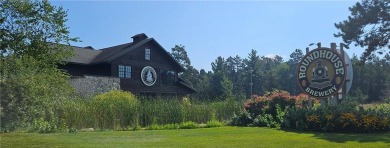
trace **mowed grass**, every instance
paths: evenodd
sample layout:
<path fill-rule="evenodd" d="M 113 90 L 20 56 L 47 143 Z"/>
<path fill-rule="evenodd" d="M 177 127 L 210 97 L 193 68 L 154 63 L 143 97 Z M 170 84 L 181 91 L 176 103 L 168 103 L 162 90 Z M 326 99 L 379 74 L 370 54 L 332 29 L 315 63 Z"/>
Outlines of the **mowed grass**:
<path fill-rule="evenodd" d="M 116 131 L 65 133 L 39 134 L 37 133 L 9 133 L 1 134 L 1 148 L 14 147 L 199 147 L 203 148 L 208 147 L 376 147 L 390 147 L 390 133 L 361 134 L 327 133 L 308 132 L 286 131 L 267 128 L 245 127 L 220 127 L 218 128 L 186 129 L 178 130 L 152 130 L 130 131 Z"/>

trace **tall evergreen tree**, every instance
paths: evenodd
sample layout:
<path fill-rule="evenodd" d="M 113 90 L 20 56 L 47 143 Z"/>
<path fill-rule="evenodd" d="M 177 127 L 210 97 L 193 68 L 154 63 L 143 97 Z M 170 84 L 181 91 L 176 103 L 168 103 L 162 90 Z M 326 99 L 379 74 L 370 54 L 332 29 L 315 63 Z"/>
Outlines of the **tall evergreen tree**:
<path fill-rule="evenodd" d="M 194 94 L 194 97 L 199 100 L 206 101 L 213 100 L 215 97 L 216 99 L 216 94 L 214 93 L 212 87 L 212 83 L 211 85 L 213 75 L 211 72 L 207 72 L 203 69 L 201 69 L 199 75 L 199 82 L 198 87 L 197 89 L 198 93 Z"/>
<path fill-rule="evenodd" d="M 272 57 L 274 58 L 264 57 L 264 56 L 260 58 L 264 63 L 265 64 L 263 70 L 265 74 L 265 77 L 263 85 L 264 90 L 270 92 L 274 90 L 274 89 L 278 89 L 278 86 L 275 73 L 274 73 L 273 69 L 277 66 L 283 61 L 282 57 L 278 56 Z"/>
<path fill-rule="evenodd" d="M 291 80 L 296 79 L 291 77 L 290 70 L 291 67 L 288 66 L 287 62 L 285 62 L 280 64 L 273 69 L 271 70 L 274 72 L 272 72 L 275 76 L 275 81 L 277 85 L 276 89 L 283 90 L 290 92 L 291 94 L 291 86 L 295 85 L 290 83 L 295 83 Z"/>
<path fill-rule="evenodd" d="M 341 22 L 335 24 L 335 27 L 341 31 L 333 35 L 336 37 L 341 37 L 347 45 L 348 44 L 355 43 L 355 46 L 365 47 L 366 49 L 361 58 L 363 62 L 373 54 L 374 52 L 379 50 L 379 54 L 384 53 L 381 49 L 386 50 L 384 49 L 390 50 L 390 43 L 389 45 L 390 38 L 390 1 L 388 0 L 362 0 L 361 2 L 357 2 L 354 6 L 350 7 L 349 10 L 351 12 L 351 16 L 348 17 L 348 19 Z"/>
<path fill-rule="evenodd" d="M 298 64 L 304 56 L 304 55 L 302 51 L 303 50 L 297 49 L 292 53 L 290 54 L 290 58 L 288 62 L 287 62 L 289 66 L 289 75 L 287 75 L 286 80 L 287 81 L 289 85 L 287 91 L 294 95 L 297 95 L 302 92 L 299 85 L 298 86 L 297 77 L 297 68 Z"/>
<path fill-rule="evenodd" d="M 222 85 L 223 78 L 224 79 L 226 79 L 228 72 L 227 65 L 225 59 L 220 56 L 215 60 L 215 61 L 211 63 L 213 74 L 212 81 L 212 89 L 215 93 L 217 97 L 218 98 L 212 98 L 215 99 L 222 100 L 224 96 L 223 97 L 224 91 Z"/>
<path fill-rule="evenodd" d="M 246 73 L 246 79 L 245 81 L 247 85 L 246 90 L 247 97 L 248 96 L 250 96 L 251 90 L 251 83 L 252 85 L 252 93 L 254 94 L 261 95 L 265 92 L 264 91 L 263 85 L 265 81 L 264 76 L 264 69 L 263 71 L 264 64 L 261 60 L 256 50 L 252 49 L 247 58 L 245 59 L 244 60 L 245 67 L 244 69 L 244 73 Z M 250 81 L 252 78 L 252 84 L 251 81 Z"/>
<path fill-rule="evenodd" d="M 227 67 L 228 71 L 228 74 L 227 75 L 229 79 L 233 84 L 233 93 L 236 97 L 237 98 L 242 98 L 242 97 L 245 93 L 245 85 L 243 82 L 243 68 L 245 67 L 243 64 L 243 60 L 237 55 L 234 57 L 228 57 L 226 60 Z"/>

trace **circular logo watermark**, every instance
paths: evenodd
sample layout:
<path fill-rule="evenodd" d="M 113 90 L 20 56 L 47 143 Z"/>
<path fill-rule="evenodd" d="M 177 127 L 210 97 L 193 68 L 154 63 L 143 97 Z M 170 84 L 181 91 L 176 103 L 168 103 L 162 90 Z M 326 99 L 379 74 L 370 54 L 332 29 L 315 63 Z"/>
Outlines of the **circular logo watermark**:
<path fill-rule="evenodd" d="M 155 71 L 152 67 L 148 66 L 147 66 L 143 68 L 141 72 L 141 79 L 144 84 L 148 86 L 150 86 L 154 85 L 157 79 L 157 75 Z"/>
<path fill-rule="evenodd" d="M 306 55 L 302 59 L 297 68 L 299 85 L 305 93 L 313 97 L 319 98 L 323 98 L 331 96 L 339 91 L 342 87 L 344 83 L 346 75 L 345 76 L 346 69 L 345 64 L 341 55 L 337 53 L 337 51 L 326 48 L 318 48 L 311 51 Z"/>

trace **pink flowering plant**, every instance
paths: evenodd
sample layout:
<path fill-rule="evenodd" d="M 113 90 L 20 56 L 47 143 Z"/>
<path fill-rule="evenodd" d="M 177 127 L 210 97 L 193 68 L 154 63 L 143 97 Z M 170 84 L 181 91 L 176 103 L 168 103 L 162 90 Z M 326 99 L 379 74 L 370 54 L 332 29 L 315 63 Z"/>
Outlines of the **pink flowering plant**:
<path fill-rule="evenodd" d="M 268 92 L 262 96 L 253 95 L 252 98 L 244 103 L 244 111 L 237 116 L 233 117 L 232 121 L 237 122 L 237 124 L 232 123 L 231 125 L 236 125 L 240 126 L 238 123 L 243 123 L 237 121 L 244 120 L 242 117 L 246 117 L 245 121 L 253 121 L 253 124 L 244 124 L 247 125 L 261 126 L 276 127 L 280 127 L 283 122 L 284 122 L 285 110 L 289 108 L 297 106 L 297 107 L 301 107 L 307 105 L 307 95 L 292 96 L 285 91 L 276 90 L 272 92 Z"/>
<path fill-rule="evenodd" d="M 290 106 L 295 106 L 296 102 L 295 102 L 297 97 L 292 97 L 288 92 L 284 91 L 274 90 L 276 91 L 266 93 L 265 95 L 261 96 L 254 95 L 253 97 L 244 104 L 244 109 L 248 111 L 250 113 L 255 117 L 261 114 L 270 114 L 275 117 L 276 115 L 276 105 L 278 104 L 282 110 L 283 110 Z"/>

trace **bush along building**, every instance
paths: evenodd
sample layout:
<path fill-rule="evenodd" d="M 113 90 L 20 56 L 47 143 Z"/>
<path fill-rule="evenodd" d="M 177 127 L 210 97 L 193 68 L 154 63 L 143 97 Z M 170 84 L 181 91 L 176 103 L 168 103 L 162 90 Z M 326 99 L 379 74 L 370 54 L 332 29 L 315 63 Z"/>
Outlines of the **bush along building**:
<path fill-rule="evenodd" d="M 188 83 L 178 76 L 178 73 L 183 72 L 184 68 L 177 62 L 173 58 L 156 40 L 147 36 L 143 32 L 132 37 L 133 41 L 132 42 L 119 45 L 98 50 L 93 49 L 91 46 L 85 47 L 79 47 L 71 46 L 74 50 L 75 54 L 72 58 L 65 60 L 68 63 L 59 67 L 69 73 L 72 77 L 71 83 L 79 94 L 85 96 L 99 94 L 114 89 L 119 89 L 132 92 L 133 94 L 147 96 L 183 96 L 187 94 L 195 93 L 196 91 L 187 84 Z"/>

